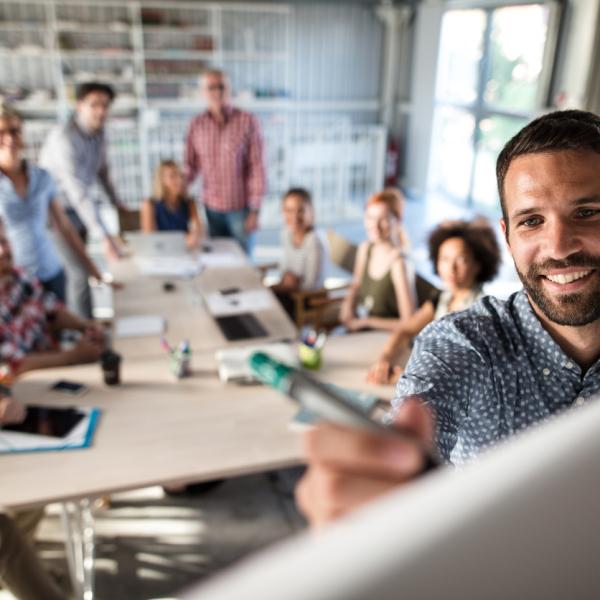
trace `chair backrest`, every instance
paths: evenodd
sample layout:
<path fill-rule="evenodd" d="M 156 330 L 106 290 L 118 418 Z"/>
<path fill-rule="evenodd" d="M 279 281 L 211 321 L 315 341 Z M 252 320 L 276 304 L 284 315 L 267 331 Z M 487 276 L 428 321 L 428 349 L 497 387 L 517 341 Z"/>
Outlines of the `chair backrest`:
<path fill-rule="evenodd" d="M 334 264 L 351 273 L 353 272 L 357 250 L 357 246 L 336 232 L 332 229 L 327 229 L 327 239 L 330 259 Z"/>
<path fill-rule="evenodd" d="M 437 287 L 432 284 L 426 279 L 417 273 L 415 276 L 415 285 L 417 298 L 417 302 L 418 306 L 422 306 L 427 300 L 431 299 L 433 294 L 438 291 L 439 291 Z"/>
<path fill-rule="evenodd" d="M 330 261 L 352 274 L 357 251 L 357 246 L 336 232 L 332 229 L 327 229 L 327 237 Z M 415 278 L 415 283 L 418 306 L 421 306 L 425 301 L 429 300 L 437 288 L 426 279 L 416 273 Z"/>

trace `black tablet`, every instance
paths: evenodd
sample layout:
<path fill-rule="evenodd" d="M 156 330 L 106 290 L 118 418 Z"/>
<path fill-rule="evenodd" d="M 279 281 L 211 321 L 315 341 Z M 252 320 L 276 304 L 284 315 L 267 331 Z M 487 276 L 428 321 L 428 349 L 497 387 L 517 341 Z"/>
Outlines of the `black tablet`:
<path fill-rule="evenodd" d="M 73 408 L 53 408 L 44 406 L 32 405 L 27 405 L 27 412 L 25 420 L 18 424 L 2 425 L 3 430 L 61 438 L 67 436 L 80 421 L 86 416 L 85 413 L 79 411 Z"/>

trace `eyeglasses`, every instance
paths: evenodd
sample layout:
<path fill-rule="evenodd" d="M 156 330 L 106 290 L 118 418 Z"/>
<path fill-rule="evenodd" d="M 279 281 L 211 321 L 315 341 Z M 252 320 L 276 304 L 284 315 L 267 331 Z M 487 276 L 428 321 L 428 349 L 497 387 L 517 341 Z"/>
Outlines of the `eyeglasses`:
<path fill-rule="evenodd" d="M 18 137 L 22 134 L 22 130 L 21 127 L 13 127 L 5 129 L 0 129 L 0 138 L 4 137 L 5 136 Z"/>
<path fill-rule="evenodd" d="M 207 86 L 207 89 L 210 91 L 224 91 L 225 89 L 225 84 L 221 84 L 223 83 L 219 84 L 215 84 Z"/>

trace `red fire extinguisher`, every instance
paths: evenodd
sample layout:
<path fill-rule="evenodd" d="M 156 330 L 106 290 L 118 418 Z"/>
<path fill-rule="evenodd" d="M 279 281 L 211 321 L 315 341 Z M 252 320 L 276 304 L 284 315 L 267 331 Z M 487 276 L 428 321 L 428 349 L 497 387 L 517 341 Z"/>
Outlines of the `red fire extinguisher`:
<path fill-rule="evenodd" d="M 399 147 L 394 137 L 390 135 L 388 139 L 385 158 L 384 182 L 386 187 L 394 187 L 398 185 L 399 165 L 400 156 L 399 153 Z"/>

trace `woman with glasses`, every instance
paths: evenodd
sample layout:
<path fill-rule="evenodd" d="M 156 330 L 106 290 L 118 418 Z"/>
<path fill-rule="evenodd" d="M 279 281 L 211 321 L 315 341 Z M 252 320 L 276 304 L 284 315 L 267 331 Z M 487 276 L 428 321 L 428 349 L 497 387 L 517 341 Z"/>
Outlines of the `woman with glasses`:
<path fill-rule="evenodd" d="M 89 257 L 81 240 L 65 214 L 62 206 L 57 199 L 57 189 L 49 173 L 24 159 L 23 121 L 19 113 L 9 105 L 2 103 L 0 107 L 0 216 L 4 222 L 16 265 L 24 269 L 30 275 L 39 279 L 45 289 L 54 292 L 64 303 L 66 295 L 66 277 L 58 254 L 48 230 L 48 221 L 58 231 L 83 263 L 90 276 L 100 280 L 102 276 L 93 262 Z"/>

